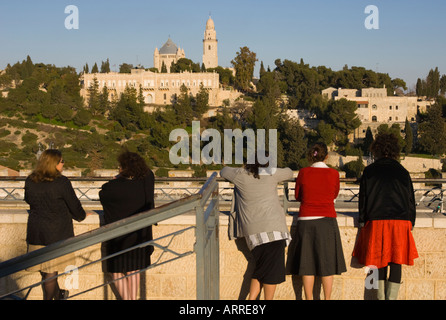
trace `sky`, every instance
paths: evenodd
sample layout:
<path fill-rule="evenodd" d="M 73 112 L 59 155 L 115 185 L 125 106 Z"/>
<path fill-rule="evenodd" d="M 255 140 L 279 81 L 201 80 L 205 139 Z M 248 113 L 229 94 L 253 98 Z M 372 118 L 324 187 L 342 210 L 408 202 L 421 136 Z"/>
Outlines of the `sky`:
<path fill-rule="evenodd" d="M 140 64 L 147 68 L 153 67 L 153 53 L 155 48 L 160 48 L 170 37 L 175 44 L 184 49 L 186 57 L 201 64 L 203 47 L 202 42 L 207 19 L 211 16 L 217 32 L 219 65 L 231 68 L 231 61 L 240 49 L 246 45 L 258 58 L 254 75 L 258 76 L 260 62 L 273 70 L 275 59 L 303 61 L 311 66 L 326 66 L 335 71 L 342 69 L 345 65 L 363 67 L 379 72 L 388 73 L 390 77 L 403 79 L 409 88 L 414 87 L 417 78 L 425 78 L 431 68 L 438 67 L 441 75 L 446 74 L 446 0 L 312 0 L 169 0 L 163 1 L 117 0 L 0 0 L 0 69 L 26 59 L 28 54 L 34 62 L 75 67 L 79 73 L 87 62 L 90 67 L 109 59 L 112 71 L 118 70 L 121 63 Z M 78 29 L 67 29 L 64 21 L 71 17 L 72 11 L 65 12 L 65 8 L 73 4 L 78 10 Z M 365 11 L 369 5 L 375 6 L 373 11 Z"/>

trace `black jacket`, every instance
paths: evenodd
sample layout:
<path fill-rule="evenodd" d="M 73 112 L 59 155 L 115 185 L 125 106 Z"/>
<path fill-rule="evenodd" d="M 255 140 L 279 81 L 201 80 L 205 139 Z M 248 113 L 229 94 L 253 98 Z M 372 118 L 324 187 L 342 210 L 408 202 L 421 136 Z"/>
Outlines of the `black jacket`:
<path fill-rule="evenodd" d="M 104 184 L 99 194 L 100 199 L 104 212 L 104 221 L 106 225 L 134 215 L 154 208 L 154 183 L 155 179 L 152 170 L 148 175 L 142 179 L 127 179 L 123 177 L 118 177 Z M 103 271 L 106 272 L 120 273 L 143 269 L 150 265 L 150 256 L 153 251 L 153 246 L 146 246 L 141 248 L 135 249 L 106 260 L 106 264 L 103 265 Z M 152 225 L 144 228 L 107 241 L 104 245 L 106 255 L 110 255 L 148 241 L 153 240 L 152 229 Z"/>
<path fill-rule="evenodd" d="M 372 220 L 411 220 L 413 227 L 415 224 L 416 213 L 414 192 L 411 178 L 408 171 L 397 161 L 389 158 L 383 158 L 376 161 L 372 164 L 366 167 L 360 180 L 359 205 L 359 223 L 361 227 L 366 222 Z"/>
<path fill-rule="evenodd" d="M 60 176 L 53 181 L 41 182 L 37 183 L 33 181 L 28 177 L 25 182 L 25 200 L 30 206 L 27 228 L 27 239 L 28 244 L 39 245 L 48 245 L 55 242 L 69 238 L 74 236 L 73 225 L 72 220 L 82 221 L 87 216 L 81 204 L 74 191 L 70 181 L 64 176 Z"/>

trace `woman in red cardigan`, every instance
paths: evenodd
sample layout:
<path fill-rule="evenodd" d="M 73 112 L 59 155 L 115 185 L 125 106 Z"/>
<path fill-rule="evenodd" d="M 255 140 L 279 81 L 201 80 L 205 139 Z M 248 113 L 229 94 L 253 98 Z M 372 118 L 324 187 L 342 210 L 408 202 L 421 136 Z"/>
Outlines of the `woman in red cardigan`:
<path fill-rule="evenodd" d="M 318 142 L 309 150 L 307 157 L 312 165 L 300 170 L 296 180 L 295 193 L 296 200 L 301 202 L 295 232 L 293 236 L 294 250 L 288 258 L 289 262 L 289 270 L 291 274 L 302 276 L 305 296 L 307 300 L 313 299 L 313 289 L 315 276 L 322 276 L 322 284 L 326 301 L 330 299 L 333 281 L 333 275 L 345 272 L 346 268 L 334 204 L 339 192 L 340 183 L 338 171 L 327 166 L 325 162 L 328 157 L 327 145 Z"/>

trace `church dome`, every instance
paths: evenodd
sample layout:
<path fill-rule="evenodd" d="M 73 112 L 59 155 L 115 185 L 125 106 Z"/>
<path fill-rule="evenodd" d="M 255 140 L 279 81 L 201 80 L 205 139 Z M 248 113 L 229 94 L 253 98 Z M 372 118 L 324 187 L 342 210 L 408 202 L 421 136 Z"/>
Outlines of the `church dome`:
<path fill-rule="evenodd" d="M 159 53 L 162 54 L 176 54 L 178 49 L 174 42 L 169 38 L 165 44 L 160 48 Z"/>
<path fill-rule="evenodd" d="M 215 29 L 214 23 L 211 17 L 209 17 L 209 19 L 207 21 L 206 25 L 206 29 Z"/>

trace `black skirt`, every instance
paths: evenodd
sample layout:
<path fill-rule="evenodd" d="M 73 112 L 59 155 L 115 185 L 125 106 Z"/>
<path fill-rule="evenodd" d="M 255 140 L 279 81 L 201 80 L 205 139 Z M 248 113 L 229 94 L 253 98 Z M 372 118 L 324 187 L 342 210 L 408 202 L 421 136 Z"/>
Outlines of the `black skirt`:
<path fill-rule="evenodd" d="M 292 230 L 292 240 L 288 249 L 287 268 L 287 273 L 295 275 L 304 275 L 323 276 L 338 275 L 346 271 L 346 267 L 338 225 L 336 218 L 331 218 L 325 217 L 325 218 L 310 220 L 298 220 L 296 225 Z"/>
<path fill-rule="evenodd" d="M 255 267 L 252 278 L 257 279 L 260 283 L 269 284 L 278 284 L 285 281 L 285 254 L 286 240 L 278 240 L 257 246 L 251 251 L 255 261 Z"/>
<path fill-rule="evenodd" d="M 118 254 L 105 260 L 103 266 L 103 272 L 120 273 L 124 273 L 138 270 L 146 268 L 151 265 L 151 255 L 153 252 L 153 246 L 149 245 L 141 248 L 136 248 L 126 252 Z M 129 249 L 136 245 L 143 243 L 151 239 L 151 227 L 150 227 L 110 240 L 104 243 L 105 255 L 108 256 L 119 252 L 123 250 Z M 150 236 L 146 235 L 150 233 Z"/>

